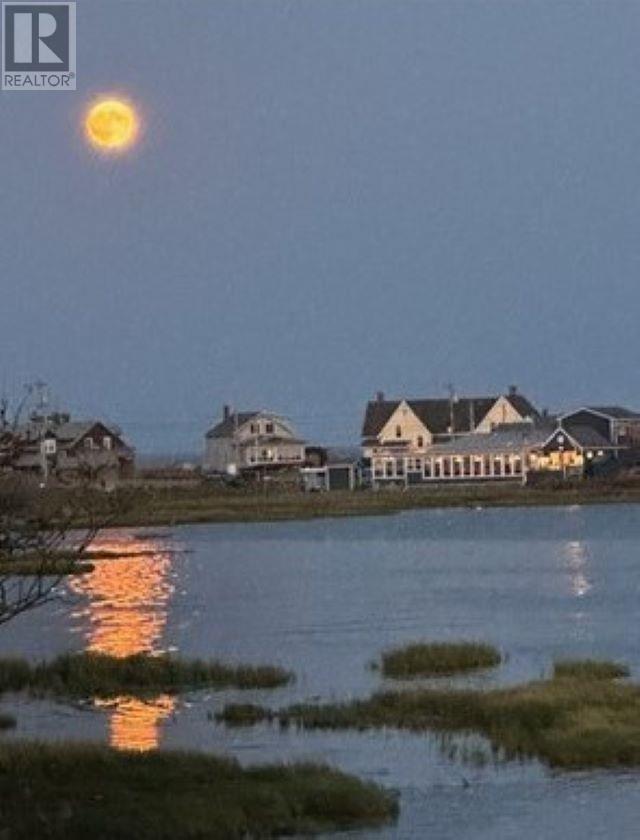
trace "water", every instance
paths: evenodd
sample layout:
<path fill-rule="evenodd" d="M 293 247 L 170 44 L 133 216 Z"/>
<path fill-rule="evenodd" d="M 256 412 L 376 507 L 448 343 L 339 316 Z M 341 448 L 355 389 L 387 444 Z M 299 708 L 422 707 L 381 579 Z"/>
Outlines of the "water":
<path fill-rule="evenodd" d="M 162 532 L 110 532 L 101 538 L 103 548 L 137 554 L 97 563 L 93 575 L 73 580 L 63 602 L 9 623 L 0 635 L 0 652 L 43 658 L 68 650 L 94 649 L 114 654 L 175 649 L 184 655 L 280 664 L 296 672 L 296 685 L 271 692 L 202 692 L 178 699 L 166 696 L 149 703 L 124 697 L 98 707 L 5 699 L 2 703 L 17 715 L 19 737 L 99 739 L 131 748 L 186 747 L 233 754 L 243 763 L 298 759 L 322 760 L 401 791 L 401 816 L 397 826 L 354 836 L 401 838 L 617 838 L 636 837 L 640 797 L 640 772 L 552 773 L 535 762 L 497 764 L 461 761 L 435 736 L 393 732 L 357 733 L 299 733 L 265 725 L 246 730 L 228 729 L 211 721 L 212 713 L 231 700 L 263 702 L 275 707 L 299 700 L 332 700 L 367 695 L 385 683 L 369 665 L 384 648 L 419 639 L 482 639 L 496 644 L 506 655 L 504 666 L 470 681 L 483 686 L 515 683 L 545 674 L 555 656 L 595 656 L 627 661 L 635 678 L 640 679 L 640 515 L 634 505 L 562 508 L 420 511 L 388 517 L 285 523 L 190 526 Z M 484 745 L 478 741 L 465 744 L 468 751 Z"/>

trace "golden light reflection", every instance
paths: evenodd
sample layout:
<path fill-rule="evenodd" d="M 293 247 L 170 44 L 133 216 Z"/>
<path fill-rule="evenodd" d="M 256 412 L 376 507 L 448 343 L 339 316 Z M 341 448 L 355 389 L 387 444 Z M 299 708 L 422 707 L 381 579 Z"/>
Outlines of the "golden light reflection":
<path fill-rule="evenodd" d="M 92 549 L 110 552 L 110 559 L 94 561 L 95 569 L 91 574 L 71 578 L 70 584 L 74 592 L 86 598 L 87 606 L 74 614 L 74 619 L 79 620 L 86 633 L 87 649 L 119 657 L 141 652 L 160 653 L 162 636 L 166 624 L 168 603 L 173 590 L 171 579 L 171 558 L 158 542 L 125 535 L 120 537 L 104 536 L 92 544 Z M 105 701 L 97 701 L 96 705 L 109 710 L 109 742 L 114 747 L 147 751 L 159 745 L 162 723 L 174 712 L 176 700 L 168 694 L 146 700 L 125 696 Z"/>

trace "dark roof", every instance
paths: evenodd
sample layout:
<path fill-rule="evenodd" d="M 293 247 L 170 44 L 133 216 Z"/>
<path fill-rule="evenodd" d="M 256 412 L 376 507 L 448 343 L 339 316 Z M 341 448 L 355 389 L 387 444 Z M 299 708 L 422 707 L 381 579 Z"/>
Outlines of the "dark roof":
<path fill-rule="evenodd" d="M 595 412 L 614 419 L 640 419 L 640 413 L 620 406 L 587 406 L 586 410 Z"/>
<path fill-rule="evenodd" d="M 523 417 L 530 417 L 534 420 L 539 419 L 541 415 L 529 400 L 521 394 L 515 393 L 517 394 L 509 394 L 505 395 L 506 398 L 517 412 Z"/>
<path fill-rule="evenodd" d="M 375 400 L 368 403 L 366 409 L 362 432 L 363 437 L 375 437 L 385 425 L 401 401 L 399 400 Z"/>
<path fill-rule="evenodd" d="M 408 405 L 433 435 L 448 434 L 451 423 L 451 403 L 449 398 L 406 400 Z M 500 397 L 498 396 L 458 398 L 453 404 L 453 413 L 454 431 L 458 433 L 470 431 L 478 425 Z M 362 432 L 363 438 L 374 437 L 380 433 L 402 400 L 374 400 L 367 404 Z M 539 418 L 539 414 L 529 400 L 518 394 L 509 394 L 504 396 L 522 417 L 530 417 L 535 420 Z"/>
<path fill-rule="evenodd" d="M 216 438 L 231 437 L 236 427 L 238 428 L 261 413 L 256 411 L 234 413 L 234 412 L 217 424 L 205 434 L 207 438 Z"/>
<path fill-rule="evenodd" d="M 596 430 L 589 426 L 583 426 L 579 425 L 567 430 L 562 428 L 557 430 L 567 435 L 571 438 L 582 448 L 611 448 L 611 443 Z"/>
<path fill-rule="evenodd" d="M 124 446 L 128 446 L 119 427 L 102 420 L 93 419 L 81 421 L 67 421 L 50 425 L 31 422 L 19 426 L 17 430 L 17 436 L 28 441 L 39 441 L 42 436 L 57 439 L 60 443 L 72 445 L 84 437 L 96 427 L 100 427 L 121 442 Z"/>

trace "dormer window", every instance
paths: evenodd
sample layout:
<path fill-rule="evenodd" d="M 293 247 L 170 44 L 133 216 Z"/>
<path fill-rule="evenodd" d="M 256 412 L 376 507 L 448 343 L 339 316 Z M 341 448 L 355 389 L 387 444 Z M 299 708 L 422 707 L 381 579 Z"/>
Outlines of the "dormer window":
<path fill-rule="evenodd" d="M 252 423 L 251 422 L 250 427 L 251 434 L 259 434 L 260 432 L 260 424 L 258 423 Z"/>
<path fill-rule="evenodd" d="M 273 434 L 274 430 L 274 426 L 273 422 L 267 422 L 266 425 L 266 433 L 269 434 Z"/>

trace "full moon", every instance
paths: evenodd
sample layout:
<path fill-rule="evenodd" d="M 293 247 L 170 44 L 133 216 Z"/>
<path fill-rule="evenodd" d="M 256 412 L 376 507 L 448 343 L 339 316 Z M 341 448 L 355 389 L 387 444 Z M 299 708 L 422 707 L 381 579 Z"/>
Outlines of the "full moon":
<path fill-rule="evenodd" d="M 138 133 L 138 119 L 134 108 L 126 102 L 119 99 L 112 98 L 99 101 L 91 107 L 87 114 L 85 122 L 85 130 L 87 138 L 95 147 L 107 151 L 121 151 L 131 146 L 136 140 Z"/>

